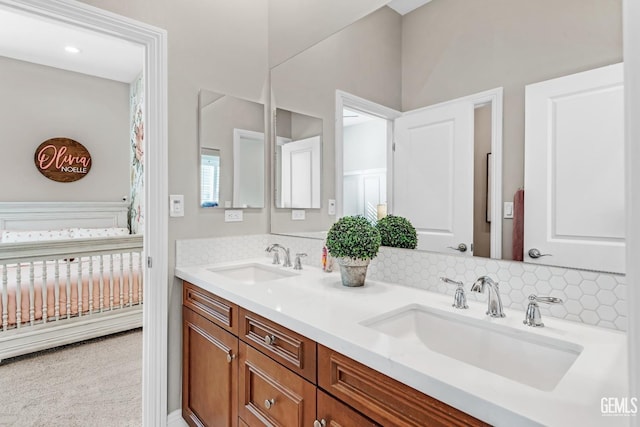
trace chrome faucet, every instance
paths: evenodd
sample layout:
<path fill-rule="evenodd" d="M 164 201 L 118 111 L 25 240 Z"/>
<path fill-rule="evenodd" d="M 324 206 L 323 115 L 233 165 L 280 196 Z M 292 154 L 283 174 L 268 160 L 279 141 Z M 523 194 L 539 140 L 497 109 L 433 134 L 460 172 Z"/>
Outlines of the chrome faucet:
<path fill-rule="evenodd" d="M 486 287 L 488 286 L 489 290 L 488 295 L 488 308 L 486 314 L 492 317 L 499 318 L 506 317 L 503 311 L 503 307 L 499 291 L 499 284 L 487 276 L 480 276 L 471 287 L 472 292 L 484 293 Z"/>
<path fill-rule="evenodd" d="M 292 264 L 290 258 L 290 253 L 289 249 L 281 245 L 276 243 L 277 244 L 272 244 L 268 246 L 265 250 L 266 252 L 271 253 L 274 251 L 276 251 L 274 255 L 274 259 L 273 263 L 277 264 L 280 261 L 276 262 L 277 249 L 281 249 L 282 250 L 284 259 L 283 260 L 283 267 L 292 267 Z"/>

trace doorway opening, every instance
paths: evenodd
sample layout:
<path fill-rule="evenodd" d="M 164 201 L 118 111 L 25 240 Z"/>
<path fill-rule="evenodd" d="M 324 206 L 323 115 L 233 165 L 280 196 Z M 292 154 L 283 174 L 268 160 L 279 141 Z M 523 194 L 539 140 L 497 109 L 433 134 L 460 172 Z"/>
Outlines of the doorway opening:
<path fill-rule="evenodd" d="M 387 155 L 389 128 L 392 124 L 386 119 L 382 118 L 353 109 L 344 108 L 342 117 L 343 125 L 343 214 L 350 216 L 361 215 L 373 222 L 377 221 L 381 216 L 386 215 L 387 207 L 387 176 L 388 172 Z"/>
<path fill-rule="evenodd" d="M 144 115 L 145 119 L 143 149 L 145 160 L 143 200 L 147 214 L 144 220 L 144 284 L 143 332 L 142 417 L 144 425 L 163 426 L 167 425 L 167 364 L 168 272 L 166 267 L 168 262 L 168 207 L 166 201 L 168 194 L 168 181 L 166 172 L 168 168 L 167 105 L 167 33 L 163 30 L 80 2 L 70 1 L 44 2 L 37 0 L 0 0 L 0 9 L 6 10 L 70 27 L 91 31 L 106 37 L 142 46 L 145 82 L 143 88 L 145 107 Z"/>

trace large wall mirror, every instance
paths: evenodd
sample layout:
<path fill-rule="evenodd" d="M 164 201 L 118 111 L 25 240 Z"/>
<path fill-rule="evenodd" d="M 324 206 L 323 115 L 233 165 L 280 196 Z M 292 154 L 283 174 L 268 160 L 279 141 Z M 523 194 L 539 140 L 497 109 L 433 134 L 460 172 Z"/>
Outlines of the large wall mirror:
<path fill-rule="evenodd" d="M 198 107 L 199 115 L 200 207 L 249 208 L 263 208 L 265 201 L 265 153 L 264 108 L 262 104 L 202 89 L 199 93 Z"/>
<path fill-rule="evenodd" d="M 501 87 L 499 98 L 503 110 L 495 109 L 496 103 L 478 98 L 462 113 L 469 117 L 473 142 L 473 186 L 468 192 L 467 203 L 475 213 L 473 227 L 473 255 L 513 260 L 514 222 L 499 205 L 497 209 L 487 201 L 498 196 L 505 202 L 512 202 L 518 190 L 524 187 L 525 141 L 525 88 L 533 84 L 601 67 L 622 61 L 621 3 L 607 0 L 588 0 L 588 8 L 582 0 L 568 0 L 560 10 L 551 2 L 434 0 L 402 16 L 385 6 L 270 70 L 274 108 L 303 111 L 323 120 L 323 199 L 336 199 L 338 216 L 356 212 L 374 217 L 373 205 L 386 205 L 389 213 L 395 213 L 399 181 L 410 179 L 417 190 L 405 196 L 411 206 L 428 205 L 432 199 L 418 193 L 425 185 L 442 192 L 444 187 L 423 173 L 446 164 L 415 157 L 417 165 L 398 166 L 392 144 L 399 117 L 414 111 L 480 95 Z M 283 214 L 272 215 L 272 232 L 290 234 L 314 232 L 321 236 L 336 219 L 323 206 L 318 216 L 306 221 L 292 221 Z M 351 143 L 353 135 L 374 127 L 372 119 L 377 120 L 378 135 L 386 142 L 386 151 L 374 143 L 376 138 L 368 137 L 367 142 Z M 503 137 L 499 153 L 494 152 L 493 140 L 498 133 Z M 529 258 L 525 247 L 524 262 L 544 262 L 552 257 L 537 259 Z M 491 242 L 492 231 L 499 230 L 500 240 Z M 367 156 L 377 150 L 376 162 L 368 162 Z M 457 250 L 442 246 L 442 253 L 456 254 Z M 340 93 L 347 94 L 348 102 L 339 103 Z M 571 260 L 557 265 L 573 266 Z M 360 165 L 354 163 L 354 149 Z M 381 159 L 382 152 L 387 154 L 386 162 Z M 499 189 L 494 195 L 487 188 Z"/>

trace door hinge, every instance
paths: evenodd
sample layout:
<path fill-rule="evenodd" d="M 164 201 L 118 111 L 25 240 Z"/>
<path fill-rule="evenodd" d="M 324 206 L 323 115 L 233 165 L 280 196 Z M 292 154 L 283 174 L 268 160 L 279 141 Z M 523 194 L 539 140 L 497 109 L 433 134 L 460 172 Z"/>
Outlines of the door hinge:
<path fill-rule="evenodd" d="M 152 268 L 152 263 L 153 265 L 152 258 L 153 257 L 148 256 L 147 259 L 147 266 L 148 268 Z"/>

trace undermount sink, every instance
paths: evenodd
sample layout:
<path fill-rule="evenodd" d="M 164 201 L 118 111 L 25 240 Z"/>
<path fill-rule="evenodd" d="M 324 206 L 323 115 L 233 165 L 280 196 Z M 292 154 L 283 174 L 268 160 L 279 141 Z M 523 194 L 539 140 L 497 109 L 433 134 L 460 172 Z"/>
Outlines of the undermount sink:
<path fill-rule="evenodd" d="M 246 284 L 252 284 L 265 282 L 280 279 L 297 275 L 296 273 L 285 270 L 281 267 L 272 267 L 256 263 L 251 263 L 247 264 L 210 268 L 207 270 L 222 275 L 230 279 Z"/>
<path fill-rule="evenodd" d="M 393 337 L 418 344 L 438 353 L 496 374 L 544 391 L 552 391 L 584 349 L 580 345 L 519 330 L 506 326 L 488 322 L 482 319 L 473 319 L 420 305 L 412 304 L 361 322 L 361 324 Z"/>

